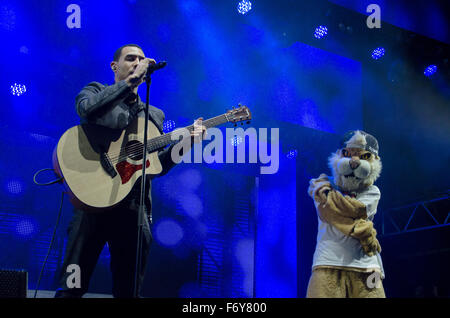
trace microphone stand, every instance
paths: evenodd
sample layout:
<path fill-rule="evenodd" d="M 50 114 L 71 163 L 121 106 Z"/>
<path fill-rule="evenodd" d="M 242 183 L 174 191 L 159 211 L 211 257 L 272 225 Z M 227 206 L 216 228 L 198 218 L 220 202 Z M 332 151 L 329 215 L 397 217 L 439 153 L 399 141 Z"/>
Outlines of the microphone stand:
<path fill-rule="evenodd" d="M 147 143 L 147 135 L 149 115 L 149 102 L 151 79 L 151 75 L 153 72 L 166 66 L 167 62 L 160 62 L 160 63 L 149 65 L 145 78 L 146 86 L 146 95 L 145 118 L 143 142 L 142 174 L 141 182 L 140 201 L 137 222 L 138 229 L 136 249 L 136 260 L 133 297 L 138 299 L 140 288 L 140 273 L 142 258 L 143 230 L 145 217 L 144 204 L 146 193 L 146 173 L 147 151 L 148 146 Z"/>

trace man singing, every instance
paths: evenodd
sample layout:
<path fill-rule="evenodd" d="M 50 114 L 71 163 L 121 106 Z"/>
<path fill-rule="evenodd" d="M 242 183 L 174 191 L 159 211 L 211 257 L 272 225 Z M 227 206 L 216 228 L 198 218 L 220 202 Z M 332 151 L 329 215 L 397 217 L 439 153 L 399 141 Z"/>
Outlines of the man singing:
<path fill-rule="evenodd" d="M 101 251 L 107 242 L 111 257 L 110 267 L 112 272 L 113 286 L 113 297 L 134 297 L 135 281 L 137 234 L 137 221 L 140 199 L 140 182 L 137 182 L 128 196 L 116 206 L 104 213 L 91 213 L 75 208 L 72 220 L 69 226 L 67 247 L 61 272 L 59 278 L 59 286 L 54 297 L 80 297 L 87 292 L 90 279 Z M 108 86 L 103 85 L 97 82 L 92 82 L 82 89 L 76 98 L 76 109 L 82 123 L 96 124 L 114 129 L 123 130 L 139 116 L 145 117 L 145 105 L 137 94 L 138 86 L 144 82 L 149 65 L 155 63 L 154 59 L 146 58 L 141 47 L 134 44 L 128 44 L 121 47 L 115 52 L 113 60 L 110 65 L 114 73 L 115 84 Z M 148 192 L 145 200 L 144 209 L 147 216 L 143 229 L 142 256 L 138 274 L 139 286 L 142 286 L 152 237 L 150 229 L 151 219 L 151 178 L 147 178 L 146 188 Z M 172 145 L 158 153 L 163 169 L 161 175 L 166 174 L 175 164 L 171 158 Z M 161 134 L 164 118 L 164 111 L 149 105 L 149 118 L 157 127 Z M 66 269 L 72 264 L 79 265 L 81 280 L 81 286 L 67 286 L 67 281 L 72 272 Z M 194 131 L 190 134 L 193 140 L 198 141 L 205 137 L 205 129 L 201 124 L 201 117 L 194 124 Z"/>

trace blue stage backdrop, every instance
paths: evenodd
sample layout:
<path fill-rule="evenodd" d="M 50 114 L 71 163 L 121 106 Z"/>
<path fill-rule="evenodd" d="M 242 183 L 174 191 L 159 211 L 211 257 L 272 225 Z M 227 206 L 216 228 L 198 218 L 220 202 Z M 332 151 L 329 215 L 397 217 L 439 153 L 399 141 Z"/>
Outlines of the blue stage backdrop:
<path fill-rule="evenodd" d="M 450 125 L 448 80 L 440 73 L 429 79 L 423 75 L 423 67 L 433 62 L 431 56 L 421 62 L 406 57 L 408 49 L 389 55 L 406 36 L 402 30 L 387 24 L 383 28 L 388 34 L 366 36 L 366 25 L 355 26 L 366 17 L 326 1 L 254 1 L 252 10 L 244 15 L 237 12 L 237 1 L 146 1 L 140 0 L 80 1 L 19 1 L 5 0 L 0 3 L 1 70 L 0 95 L 3 104 L 0 108 L 0 268 L 22 268 L 30 272 L 29 288 L 35 288 L 40 268 L 47 251 L 59 207 L 62 188 L 58 185 L 39 187 L 33 183 L 33 174 L 39 169 L 52 167 L 52 153 L 62 133 L 80 123 L 75 108 L 75 96 L 92 80 L 111 85 L 115 81 L 110 66 L 115 49 L 131 42 L 141 45 L 147 57 L 168 61 L 168 66 L 153 76 L 149 103 L 165 111 L 167 131 L 191 124 L 197 117 L 211 118 L 241 103 L 250 107 L 253 118 L 249 128 L 279 128 L 279 171 L 272 175 L 260 175 L 260 164 L 181 164 L 153 183 L 154 237 L 143 295 L 154 297 L 304 297 L 310 273 L 317 228 L 317 217 L 311 200 L 306 193 L 309 179 L 328 172 L 327 157 L 337 148 L 340 135 L 349 130 L 364 129 L 378 137 L 384 166 L 379 185 L 383 194 L 380 210 L 448 187 L 448 175 Z M 54 290 L 66 243 L 66 231 L 71 215 L 71 205 L 65 197 L 61 222 L 40 285 L 41 289 Z M 110 293 L 109 251 L 105 246 L 91 282 L 90 292 Z M 385 58 L 376 62 L 370 52 L 384 41 L 389 42 Z M 340 14 L 353 26 L 352 32 L 339 30 Z M 315 28 L 328 22 L 327 32 L 314 36 Z M 72 3 L 79 8 L 79 19 L 75 18 Z M 48 172 L 39 178 L 50 180 L 55 176 Z M 146 91 L 142 84 L 138 92 L 143 100 Z"/>

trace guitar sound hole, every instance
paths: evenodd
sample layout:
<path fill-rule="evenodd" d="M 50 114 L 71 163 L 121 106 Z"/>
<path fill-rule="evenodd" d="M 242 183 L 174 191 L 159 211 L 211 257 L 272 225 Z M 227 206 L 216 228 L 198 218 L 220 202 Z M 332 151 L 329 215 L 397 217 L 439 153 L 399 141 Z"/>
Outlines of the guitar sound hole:
<path fill-rule="evenodd" d="M 126 153 L 129 158 L 133 160 L 142 160 L 143 156 L 142 154 L 143 150 L 143 145 L 141 142 L 137 141 L 132 141 L 128 142 L 125 149 L 126 149 Z"/>

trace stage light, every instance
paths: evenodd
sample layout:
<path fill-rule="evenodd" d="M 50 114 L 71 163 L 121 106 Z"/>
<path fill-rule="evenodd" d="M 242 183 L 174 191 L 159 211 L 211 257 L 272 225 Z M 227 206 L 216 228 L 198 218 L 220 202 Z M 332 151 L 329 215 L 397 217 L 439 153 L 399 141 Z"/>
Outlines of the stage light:
<path fill-rule="evenodd" d="M 246 0 L 243 0 L 238 3 L 238 8 L 237 8 L 239 13 L 243 15 L 247 14 L 252 8 L 252 5 L 250 1 Z"/>
<path fill-rule="evenodd" d="M 381 47 L 374 49 L 372 53 L 372 58 L 376 60 L 377 60 L 384 56 L 385 54 L 385 49 Z"/>
<path fill-rule="evenodd" d="M 32 220 L 28 218 L 19 218 L 18 222 L 16 224 L 15 229 L 15 233 L 20 237 L 24 238 L 28 238 L 32 237 L 36 232 L 37 234 L 37 223 Z"/>
<path fill-rule="evenodd" d="M 29 51 L 28 47 L 24 46 L 21 46 L 19 50 L 20 53 L 24 54 L 28 54 L 29 52 Z"/>
<path fill-rule="evenodd" d="M 242 271 L 242 279 L 240 285 L 245 296 L 246 297 L 252 297 L 253 285 L 254 257 L 255 243 L 253 239 L 245 238 L 241 238 L 236 244 L 234 255 L 240 266 Z"/>
<path fill-rule="evenodd" d="M 244 139 L 240 136 L 235 135 L 234 137 L 230 139 L 231 144 L 235 147 L 237 147 L 243 140 Z"/>
<path fill-rule="evenodd" d="M 30 133 L 29 137 L 30 136 L 32 140 L 41 143 L 48 143 L 46 144 L 54 143 L 55 141 L 54 139 L 48 136 L 43 135 L 35 133 Z"/>
<path fill-rule="evenodd" d="M 14 84 L 10 86 L 11 94 L 15 96 L 19 96 L 23 95 L 26 91 L 26 86 L 22 84 L 20 84 L 14 83 Z"/>
<path fill-rule="evenodd" d="M 287 158 L 289 159 L 293 159 L 297 157 L 298 153 L 298 152 L 295 148 L 294 150 L 290 150 L 287 154 Z"/>
<path fill-rule="evenodd" d="M 110 256 L 109 244 L 107 242 L 103 248 L 101 252 L 99 257 L 99 261 L 104 264 L 107 264 L 107 266 L 110 262 L 111 257 Z"/>
<path fill-rule="evenodd" d="M 14 10 L 6 6 L 2 5 L 0 8 L 0 27 L 7 31 L 12 31 L 15 29 L 16 23 L 16 14 Z"/>
<path fill-rule="evenodd" d="M 6 187 L 9 193 L 15 195 L 21 194 L 23 191 L 23 185 L 20 181 L 16 180 L 12 180 L 7 183 Z"/>
<path fill-rule="evenodd" d="M 199 170 L 193 169 L 189 169 L 180 173 L 177 179 L 176 183 L 181 186 L 182 186 L 184 190 L 194 193 L 200 186 L 203 180 L 202 176 Z"/>
<path fill-rule="evenodd" d="M 163 132 L 166 133 L 170 132 L 170 131 L 174 130 L 174 129 L 176 126 L 175 122 L 172 120 L 166 120 L 165 122 L 164 120 L 163 127 Z"/>
<path fill-rule="evenodd" d="M 194 219 L 198 219 L 203 213 L 203 203 L 199 196 L 195 194 L 193 194 L 187 193 L 183 195 L 183 199 L 179 201 L 180 208 L 181 207 L 184 211 L 184 213 Z"/>
<path fill-rule="evenodd" d="M 322 26 L 322 25 L 315 29 L 314 36 L 315 38 L 320 39 L 327 35 L 328 34 L 328 30 L 326 26 Z"/>
<path fill-rule="evenodd" d="M 169 219 L 164 219 L 158 223 L 155 227 L 155 234 L 156 238 L 162 245 L 172 247 L 176 245 L 180 242 L 184 235 L 183 229 L 178 223 L 173 220 Z"/>
<path fill-rule="evenodd" d="M 435 73 L 437 72 L 437 66 L 435 65 L 431 65 L 429 66 L 425 69 L 424 74 L 425 76 L 429 77 Z"/>

